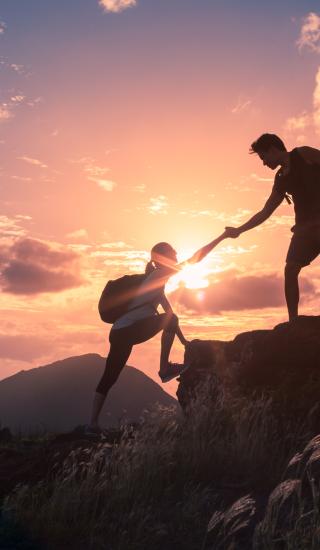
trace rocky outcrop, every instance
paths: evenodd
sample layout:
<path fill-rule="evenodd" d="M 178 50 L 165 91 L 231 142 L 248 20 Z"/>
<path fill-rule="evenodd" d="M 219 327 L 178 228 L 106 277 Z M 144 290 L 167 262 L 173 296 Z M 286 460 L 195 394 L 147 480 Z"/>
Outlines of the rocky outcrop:
<path fill-rule="evenodd" d="M 300 316 L 294 322 L 278 324 L 273 330 L 265 330 L 253 331 L 240 334 L 231 342 L 193 340 L 186 349 L 185 362 L 190 364 L 190 368 L 180 376 L 177 396 L 183 409 L 186 409 L 191 398 L 196 395 L 198 384 L 209 378 L 225 385 L 230 385 L 243 393 L 262 392 L 269 392 L 290 406 L 305 411 L 318 406 L 320 391 L 320 316 L 314 317 Z"/>

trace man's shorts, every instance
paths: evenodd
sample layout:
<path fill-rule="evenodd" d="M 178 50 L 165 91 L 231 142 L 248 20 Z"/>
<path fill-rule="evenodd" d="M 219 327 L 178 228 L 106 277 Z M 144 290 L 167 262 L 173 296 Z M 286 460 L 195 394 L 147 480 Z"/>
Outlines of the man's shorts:
<path fill-rule="evenodd" d="M 304 227 L 295 226 L 293 229 L 294 234 L 293 235 L 289 247 L 286 260 L 287 263 L 293 263 L 303 267 L 309 265 L 320 253 L 320 224 Z"/>

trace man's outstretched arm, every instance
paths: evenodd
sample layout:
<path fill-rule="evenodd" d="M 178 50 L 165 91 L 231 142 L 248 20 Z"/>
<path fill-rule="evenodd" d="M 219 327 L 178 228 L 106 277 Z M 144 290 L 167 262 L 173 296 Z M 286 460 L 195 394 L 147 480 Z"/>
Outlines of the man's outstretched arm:
<path fill-rule="evenodd" d="M 249 230 L 254 228 L 261 224 L 268 219 L 279 205 L 280 205 L 284 198 L 284 194 L 281 194 L 274 190 L 271 194 L 262 210 L 256 214 L 251 218 L 244 224 L 238 228 L 232 227 L 226 227 L 225 236 L 227 237 L 236 238 L 242 233 Z"/>

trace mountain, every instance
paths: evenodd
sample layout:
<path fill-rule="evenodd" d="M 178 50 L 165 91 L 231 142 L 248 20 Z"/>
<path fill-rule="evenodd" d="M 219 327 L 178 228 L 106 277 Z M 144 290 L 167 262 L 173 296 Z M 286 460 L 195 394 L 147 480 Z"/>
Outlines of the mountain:
<path fill-rule="evenodd" d="M 29 432 L 42 430 L 55 431 L 61 431 L 73 429 L 77 425 L 87 423 L 90 415 L 92 398 L 97 384 L 104 369 L 105 359 L 97 354 L 85 354 L 85 355 L 67 358 L 54 363 L 18 373 L 0 381 L 0 425 L 7 426 L 13 431 Z M 130 366 L 126 366 L 115 385 L 111 390 L 104 407 L 101 417 L 101 424 L 107 426 L 116 426 L 121 419 L 125 418 L 131 421 L 137 421 L 144 409 L 149 408 L 157 402 L 168 407 L 178 403 L 157 384 L 140 371 Z"/>

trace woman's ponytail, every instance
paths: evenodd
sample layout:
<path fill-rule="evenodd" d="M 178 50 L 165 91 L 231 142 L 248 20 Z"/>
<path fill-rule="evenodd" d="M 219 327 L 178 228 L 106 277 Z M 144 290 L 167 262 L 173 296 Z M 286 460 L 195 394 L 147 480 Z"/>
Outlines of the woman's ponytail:
<path fill-rule="evenodd" d="M 154 271 L 155 269 L 155 268 L 154 264 L 152 260 L 150 260 L 147 264 L 145 270 L 145 274 L 148 275 Z"/>

